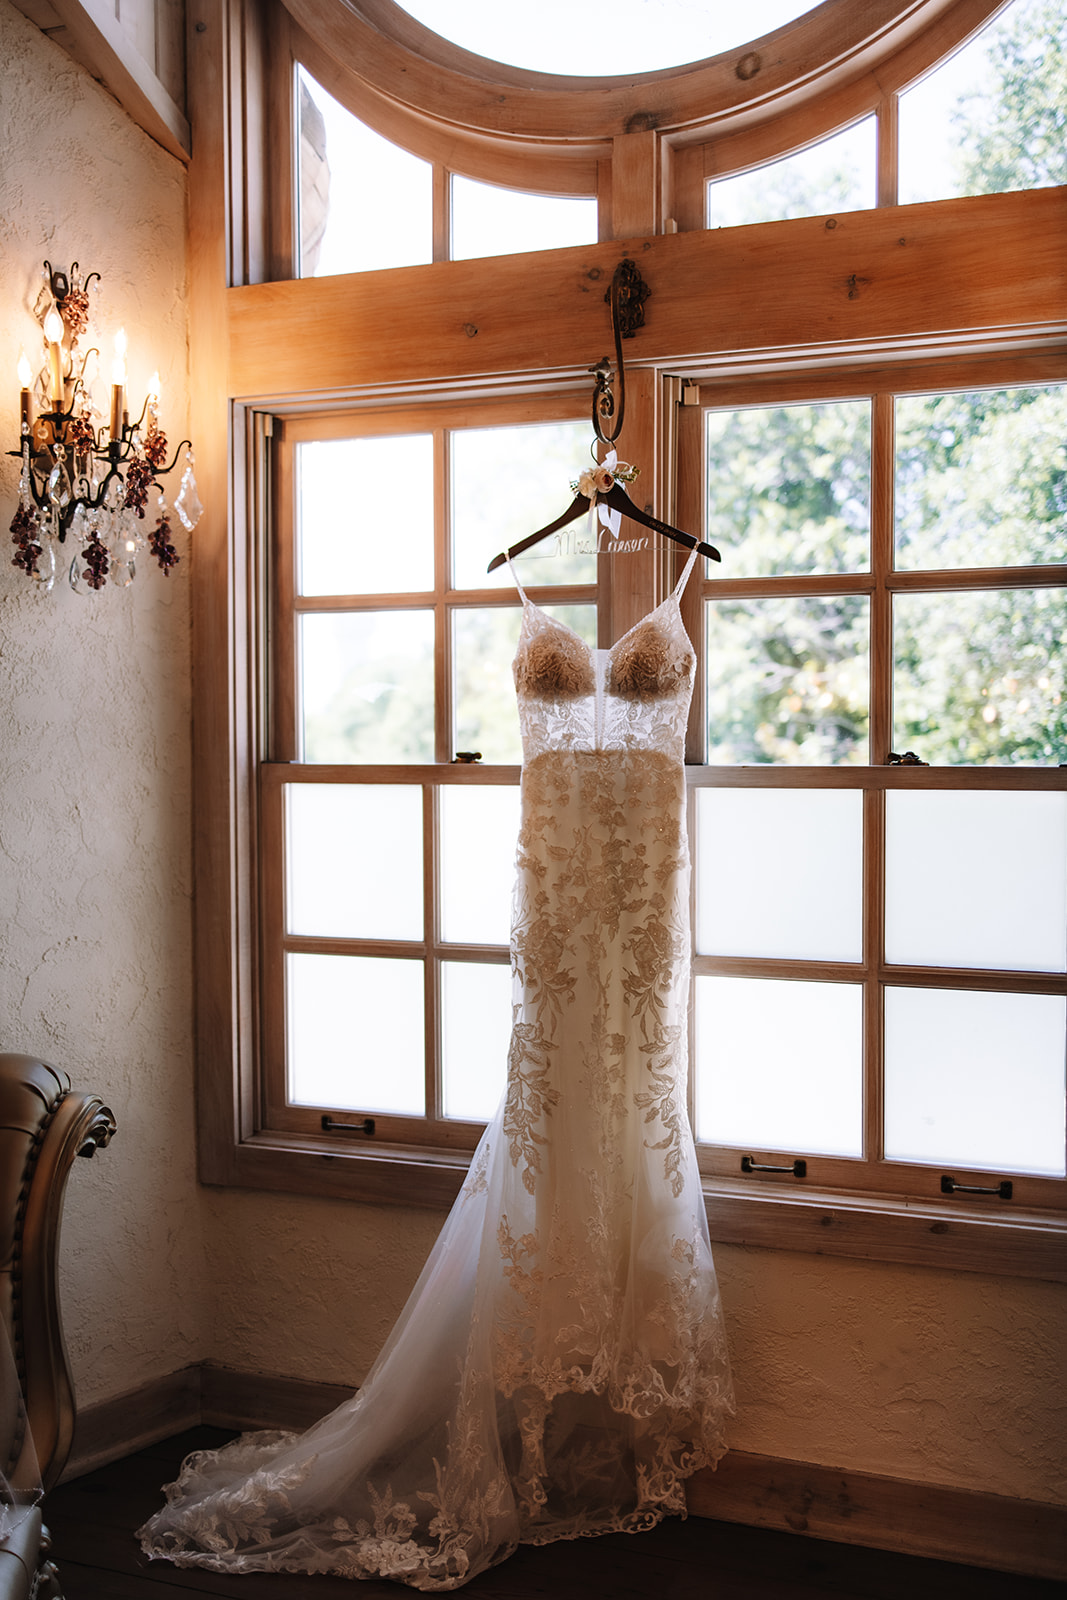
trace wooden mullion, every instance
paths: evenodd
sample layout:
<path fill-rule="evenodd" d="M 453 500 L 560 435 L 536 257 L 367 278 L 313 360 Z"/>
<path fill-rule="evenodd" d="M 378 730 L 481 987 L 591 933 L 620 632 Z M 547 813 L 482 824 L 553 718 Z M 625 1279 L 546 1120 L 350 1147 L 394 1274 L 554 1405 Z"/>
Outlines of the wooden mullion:
<path fill-rule="evenodd" d="M 274 7 L 266 31 L 266 95 L 267 113 L 264 130 L 265 147 L 263 154 L 266 170 L 263 188 L 266 199 L 267 277 L 269 281 L 284 281 L 297 277 L 301 253 L 297 236 L 299 167 L 299 140 L 297 122 L 296 64 L 293 55 L 289 13 L 282 7 Z"/>
<path fill-rule="evenodd" d="M 432 261 L 437 262 L 447 261 L 450 257 L 451 233 L 451 173 L 445 165 L 435 159 L 432 164 Z"/>
<path fill-rule="evenodd" d="M 881 100 L 877 110 L 877 163 L 876 206 L 881 207 L 895 206 L 898 202 L 899 138 L 899 98 L 897 94 L 889 94 Z"/>
<path fill-rule="evenodd" d="M 1067 769 L 1046 766 L 980 767 L 921 766 L 857 767 L 792 767 L 767 763 L 749 766 L 706 766 L 687 768 L 687 781 L 692 787 L 876 788 L 911 790 L 1022 790 L 1040 792 L 1067 790 Z"/>
<path fill-rule="evenodd" d="M 892 603 L 890 587 L 894 550 L 895 405 L 893 396 L 880 394 L 872 398 L 870 513 L 873 586 L 870 615 L 870 707 L 869 760 L 874 767 L 887 764 L 892 742 Z"/>
<path fill-rule="evenodd" d="M 297 724 L 296 557 L 297 524 L 295 447 L 284 435 L 274 441 L 274 489 L 270 536 L 272 577 L 269 615 L 271 639 L 270 660 L 269 751 L 271 759 L 280 763 L 297 760 L 299 741 Z"/>
<path fill-rule="evenodd" d="M 868 1162 L 880 1162 L 884 1153 L 884 992 L 880 977 L 884 961 L 885 847 L 885 821 L 886 799 L 884 789 L 871 789 L 864 794 L 863 932 L 866 975 L 864 983 L 864 1110 L 864 1155 Z"/>
<path fill-rule="evenodd" d="M 259 810 L 260 881 L 259 894 L 259 956 L 261 1025 L 259 1055 L 260 1067 L 255 1124 L 271 1126 L 286 1105 L 286 994 L 284 941 L 285 929 L 285 856 L 284 789 L 280 784 L 261 783 Z"/>
<path fill-rule="evenodd" d="M 889 588 L 898 592 L 942 592 L 1067 587 L 1067 563 L 1045 565 L 909 571 L 893 573 L 887 580 Z"/>
<path fill-rule="evenodd" d="M 705 594 L 709 598 L 759 598 L 763 597 L 869 595 L 873 593 L 876 580 L 871 572 L 858 573 L 790 574 L 779 576 L 735 578 L 712 576 L 706 580 Z"/>
<path fill-rule="evenodd" d="M 1027 994 L 1067 995 L 1067 974 L 1001 969 L 967 968 L 941 968 L 929 966 L 894 965 L 883 962 L 879 970 L 880 979 L 886 986 L 985 991 Z"/>
<path fill-rule="evenodd" d="M 453 755 L 453 635 L 451 610 L 444 598 L 450 586 L 452 545 L 449 432 L 441 428 L 434 428 L 434 560 L 435 582 L 434 596 L 435 628 L 434 677 L 435 712 L 435 761 L 449 764 Z"/>
<path fill-rule="evenodd" d="M 734 956 L 723 956 L 699 953 L 693 957 L 693 972 L 700 976 L 724 976 L 812 982 L 845 983 L 860 984 L 866 971 L 863 963 L 834 962 L 811 959 Z"/>
<path fill-rule="evenodd" d="M 441 1011 L 440 963 L 436 956 L 440 927 L 440 795 L 436 786 L 428 784 L 423 789 L 423 863 L 425 960 L 424 965 L 425 1093 L 425 1110 L 428 1121 L 435 1123 L 439 1120 L 442 1088 Z"/>

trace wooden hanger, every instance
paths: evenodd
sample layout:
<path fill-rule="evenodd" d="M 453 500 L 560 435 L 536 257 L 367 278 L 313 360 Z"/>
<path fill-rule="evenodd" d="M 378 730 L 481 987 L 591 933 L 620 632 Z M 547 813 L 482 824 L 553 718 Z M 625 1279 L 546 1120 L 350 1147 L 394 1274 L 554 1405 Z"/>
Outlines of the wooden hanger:
<path fill-rule="evenodd" d="M 610 304 L 619 380 L 619 396 L 617 417 L 609 359 L 605 358 L 594 370 L 596 375 L 592 407 L 592 421 L 597 440 L 611 448 L 621 431 L 625 408 L 625 374 L 621 346 L 621 337 L 632 337 L 634 330 L 643 323 L 643 301 L 650 292 L 639 276 L 633 260 L 619 262 L 606 297 Z M 616 478 L 606 492 L 596 491 L 591 499 L 579 491 L 563 515 L 493 558 L 486 569 L 491 572 L 590 511 L 593 504 L 605 504 L 617 512 L 691 550 L 695 548 L 710 559 L 721 561 L 721 554 L 712 546 L 646 512 L 632 501 Z M 610 434 L 604 431 L 604 419 L 617 418 Z"/>

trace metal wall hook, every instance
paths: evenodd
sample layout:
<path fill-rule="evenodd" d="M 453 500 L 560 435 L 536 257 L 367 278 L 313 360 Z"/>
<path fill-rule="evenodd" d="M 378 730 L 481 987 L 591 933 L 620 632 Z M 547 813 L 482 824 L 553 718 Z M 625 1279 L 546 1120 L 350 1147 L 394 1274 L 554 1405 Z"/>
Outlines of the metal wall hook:
<path fill-rule="evenodd" d="M 605 298 L 610 307 L 618 383 L 618 406 L 612 390 L 612 373 L 607 357 L 594 369 L 596 378 L 592 404 L 592 423 L 597 439 L 605 445 L 612 446 L 621 432 L 625 413 L 625 371 L 621 345 L 621 339 L 633 337 L 637 329 L 644 324 L 643 304 L 652 292 L 640 275 L 633 260 L 625 257 L 617 266 Z M 615 422 L 609 433 L 603 423 Z"/>

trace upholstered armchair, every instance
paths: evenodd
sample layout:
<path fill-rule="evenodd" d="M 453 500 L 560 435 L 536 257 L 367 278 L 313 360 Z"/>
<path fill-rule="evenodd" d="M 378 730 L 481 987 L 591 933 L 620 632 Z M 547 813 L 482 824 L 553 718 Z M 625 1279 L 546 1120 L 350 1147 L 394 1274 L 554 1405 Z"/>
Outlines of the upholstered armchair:
<path fill-rule="evenodd" d="M 57 1254 L 64 1193 L 75 1156 L 90 1156 L 108 1143 L 115 1129 L 114 1116 L 97 1096 L 73 1092 L 67 1073 L 26 1055 L 0 1053 L 0 1314 L 13 1356 L 13 1372 L 0 1368 L 0 1471 L 12 1483 L 24 1482 L 30 1471 L 26 1420 L 45 1492 L 57 1481 L 70 1451 L 75 1417 L 74 1391 L 61 1324 L 57 1279 Z M 49 1559 L 49 1540 L 37 1505 L 0 1545 L 0 1600 L 57 1600 L 61 1593 L 57 1574 Z"/>

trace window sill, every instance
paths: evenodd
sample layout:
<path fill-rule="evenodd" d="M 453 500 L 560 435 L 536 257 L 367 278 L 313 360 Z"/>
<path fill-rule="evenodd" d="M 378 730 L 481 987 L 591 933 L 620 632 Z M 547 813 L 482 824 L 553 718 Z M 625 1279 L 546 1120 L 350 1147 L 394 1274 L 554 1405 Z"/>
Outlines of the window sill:
<path fill-rule="evenodd" d="M 712 1242 L 718 1243 L 1067 1282 L 1067 1224 L 1056 1213 L 1018 1210 L 993 1214 L 983 1206 L 953 1200 L 940 1205 L 888 1196 L 833 1193 L 813 1189 L 785 1192 L 775 1184 L 757 1180 L 750 1185 L 719 1179 L 705 1179 L 703 1187 Z M 261 1133 L 235 1146 L 225 1172 L 203 1171 L 202 1182 L 372 1203 L 448 1209 L 460 1191 L 469 1163 L 469 1154 L 410 1147 L 384 1146 L 339 1149 L 334 1142 Z"/>

